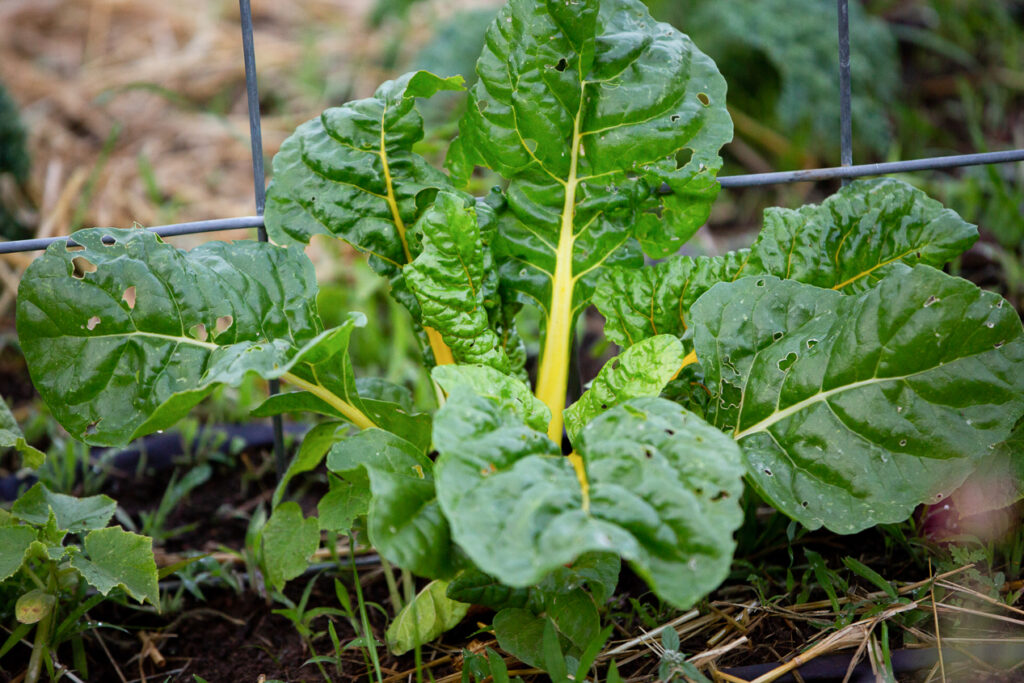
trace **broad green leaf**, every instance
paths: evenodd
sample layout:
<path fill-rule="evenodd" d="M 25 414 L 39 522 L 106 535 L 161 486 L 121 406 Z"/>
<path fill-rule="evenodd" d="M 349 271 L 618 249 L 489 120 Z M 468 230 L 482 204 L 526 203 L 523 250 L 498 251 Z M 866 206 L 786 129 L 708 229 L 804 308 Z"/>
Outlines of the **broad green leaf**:
<path fill-rule="evenodd" d="M 538 668 L 544 667 L 543 644 L 544 630 L 548 620 L 544 617 L 539 617 L 529 610 L 521 608 L 505 608 L 496 614 L 493 621 L 494 632 L 501 649 L 528 665 Z"/>
<path fill-rule="evenodd" d="M 415 225 L 422 241 L 422 251 L 403 271 L 407 285 L 419 301 L 423 324 L 437 330 L 458 363 L 487 365 L 505 373 L 511 372 L 511 365 L 501 338 L 491 327 L 488 310 L 499 307 L 498 284 L 490 249 L 482 243 L 475 212 L 461 197 L 447 192 L 440 192 L 433 206 L 425 212 Z"/>
<path fill-rule="evenodd" d="M 996 445 L 992 452 L 983 458 L 961 487 L 953 495 L 954 506 L 961 517 L 985 513 L 1012 505 L 1024 497 L 1024 417 L 1018 421 L 1014 430 L 1006 440 Z"/>
<path fill-rule="evenodd" d="M 297 503 L 289 501 L 281 504 L 275 509 L 260 534 L 263 558 L 267 573 L 267 582 L 280 591 L 286 582 L 302 574 L 308 566 L 310 558 L 319 546 L 320 538 L 319 522 L 315 517 L 304 518 L 301 508 Z"/>
<path fill-rule="evenodd" d="M 765 211 L 764 227 L 752 247 L 713 258 L 680 256 L 641 270 L 616 269 L 608 272 L 595 293 L 594 302 L 607 320 L 606 334 L 616 343 L 626 347 L 655 334 L 683 334 L 687 329 L 690 308 L 699 297 L 717 282 L 729 282 L 745 276 L 768 274 L 854 294 L 871 287 L 888 275 L 919 263 L 939 267 L 967 249 L 977 239 L 977 229 L 917 189 L 895 179 L 857 180 L 817 205 L 809 205 L 796 210 L 772 208 Z"/>
<path fill-rule="evenodd" d="M 570 3 L 513 0 L 501 10 L 490 27 L 476 69 L 479 79 L 469 92 L 469 103 L 447 161 L 454 175 L 466 178 L 474 165 L 489 167 L 509 180 L 506 209 L 497 217 L 499 236 L 495 246 L 503 283 L 514 291 L 520 303 L 541 307 L 546 333 L 538 379 L 538 395 L 554 414 L 549 434 L 559 439 L 573 318 L 589 302 L 600 268 L 611 264 L 641 265 L 637 241 L 651 256 L 664 256 L 677 250 L 705 220 L 719 188 L 715 176 L 722 163 L 717 151 L 732 138 L 732 125 L 725 107 L 726 86 L 713 62 L 678 31 L 654 21 L 638 0 L 582 0 Z M 672 195 L 658 192 L 664 182 L 672 188 Z"/>
<path fill-rule="evenodd" d="M 570 441 L 574 442 L 585 425 L 602 412 L 629 399 L 644 396 L 658 396 L 673 377 L 680 371 L 685 354 L 681 342 L 673 335 L 658 335 L 644 340 L 628 349 L 604 365 L 590 387 L 577 402 L 565 410 L 565 425 Z"/>
<path fill-rule="evenodd" d="M 152 548 L 152 538 L 125 531 L 120 527 L 109 527 L 92 531 L 84 538 L 85 555 L 77 554 L 72 556 L 71 563 L 82 575 L 86 581 L 105 596 L 118 585 L 130 596 L 141 602 L 146 601 L 159 606 L 158 574 Z"/>
<path fill-rule="evenodd" d="M 906 518 L 917 504 L 945 496 L 1007 435 L 1024 408 L 1024 336 L 1019 316 L 1002 298 L 925 265 L 886 277 L 874 288 L 854 296 L 763 275 L 713 287 L 693 306 L 695 348 L 715 400 L 707 413 L 710 422 L 732 434 L 741 445 L 750 483 L 778 508 L 811 529 L 824 525 L 842 534 Z"/>
<path fill-rule="evenodd" d="M 282 145 L 273 162 L 273 181 L 268 188 L 265 219 L 270 237 L 278 243 L 308 243 L 313 235 L 323 234 L 341 238 L 370 255 L 372 267 L 392 277 L 413 257 L 408 231 L 437 191 L 452 188 L 447 177 L 410 149 L 423 137 L 423 120 L 415 106 L 415 97 L 429 97 L 441 90 L 462 90 L 462 77 L 444 79 L 420 70 L 381 84 L 373 96 L 325 110 L 320 116 L 300 126 Z M 427 193 L 425 202 L 419 195 Z"/>
<path fill-rule="evenodd" d="M 450 394 L 460 388 L 466 388 L 479 395 L 496 400 L 504 409 L 519 417 L 532 428 L 542 431 L 546 428 L 550 418 L 550 412 L 545 404 L 534 396 L 527 385 L 519 379 L 502 373 L 488 366 L 454 366 L 437 366 L 432 372 L 432 377 L 445 392 Z"/>
<path fill-rule="evenodd" d="M 435 468 L 439 500 L 451 524 L 453 538 L 481 570 L 514 587 L 536 584 L 549 573 L 590 551 L 613 552 L 630 561 L 634 571 L 649 582 L 657 595 L 677 606 L 687 607 L 717 585 L 726 574 L 734 545 L 731 535 L 743 518 L 737 501 L 742 490 L 740 457 L 736 445 L 719 431 L 670 402 L 656 398 L 633 399 L 602 414 L 584 427 L 577 445 L 583 471 L 579 476 L 570 459 L 559 455 L 556 445 L 491 400 L 462 389 L 454 392 L 435 418 L 435 446 L 440 453 Z"/>
<path fill-rule="evenodd" d="M 372 497 L 367 510 L 367 526 L 370 543 L 388 560 L 419 575 L 434 578 L 450 577 L 456 569 L 457 557 L 451 542 L 449 526 L 437 501 L 433 472 L 433 462 L 413 445 L 396 435 L 378 429 L 369 429 L 334 445 L 328 455 L 327 464 L 329 469 L 358 485 L 361 478 L 367 476 Z"/>
<path fill-rule="evenodd" d="M 584 553 L 568 566 L 558 568 L 537 585 L 537 592 L 549 595 L 556 595 L 585 585 L 592 596 L 595 603 L 602 605 L 612 597 L 617 584 L 621 566 L 620 558 L 615 553 L 601 552 Z"/>
<path fill-rule="evenodd" d="M 0 549 L 0 581 L 5 580 L 15 574 L 19 569 L 29 548 L 36 539 L 36 534 L 34 530 L 26 526 L 1 526 L 0 531 Z"/>
<path fill-rule="evenodd" d="M 392 653 L 399 656 L 418 646 L 430 642 L 459 624 L 468 612 L 470 605 L 450 599 L 446 594 L 448 583 L 439 579 L 429 583 L 402 609 L 389 626 L 386 633 L 387 644 Z"/>
<path fill-rule="evenodd" d="M 297 475 L 315 469 L 322 461 L 333 444 L 345 437 L 348 430 L 348 424 L 333 422 L 325 422 L 315 426 L 304 436 L 298 452 L 296 453 L 274 491 L 271 503 L 272 508 L 278 505 L 289 481 Z"/>
<path fill-rule="evenodd" d="M 364 474 L 363 481 L 355 482 L 335 476 L 330 477 L 329 491 L 320 500 L 317 507 L 318 518 L 321 529 L 341 533 L 348 533 L 353 527 L 357 519 L 367 514 L 371 497 L 369 483 Z"/>
<path fill-rule="evenodd" d="M 46 526 L 51 519 L 51 510 L 55 521 L 55 527 L 62 532 L 77 532 L 101 529 L 109 523 L 117 507 L 117 502 L 105 495 L 99 495 L 80 498 L 52 492 L 42 483 L 37 483 L 19 497 L 11 507 L 11 512 L 18 518 L 35 525 Z"/>
<path fill-rule="evenodd" d="M 526 609 L 506 608 L 497 613 L 494 620 L 495 634 L 501 647 L 524 662 L 534 666 L 544 666 L 544 633 L 546 624 L 550 624 L 557 636 L 559 650 L 577 658 L 598 634 L 600 625 L 600 616 L 592 598 L 582 589 L 576 588 L 549 595 L 536 608 Z"/>
<path fill-rule="evenodd" d="M 11 448 L 16 450 L 23 456 L 24 466 L 35 469 L 41 467 L 45 459 L 45 454 L 27 443 L 17 423 L 5 402 L 0 397 L 0 449 Z"/>
<path fill-rule="evenodd" d="M 73 251 L 56 242 L 28 268 L 21 284 L 17 312 L 18 333 L 34 384 L 61 424 L 77 438 L 99 445 L 122 444 L 138 436 L 171 425 L 220 383 L 237 385 L 248 372 L 256 372 L 265 377 L 280 376 L 298 347 L 313 342 L 322 329 L 315 307 L 316 284 L 312 265 L 301 252 L 256 242 L 206 243 L 186 253 L 166 244 L 150 231 L 94 229 L 75 232 L 74 239 L 85 248 Z"/>

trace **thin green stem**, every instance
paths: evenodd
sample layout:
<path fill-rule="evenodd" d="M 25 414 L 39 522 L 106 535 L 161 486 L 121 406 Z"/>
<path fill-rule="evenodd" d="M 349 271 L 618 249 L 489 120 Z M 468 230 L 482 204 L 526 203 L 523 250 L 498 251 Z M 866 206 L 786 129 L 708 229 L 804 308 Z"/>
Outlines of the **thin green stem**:
<path fill-rule="evenodd" d="M 376 647 L 376 642 L 370 625 L 357 569 L 355 563 L 355 540 L 354 535 L 350 535 L 350 565 L 352 569 L 356 594 L 364 640 L 372 662 L 378 683 L 383 683 L 383 678 Z"/>
<path fill-rule="evenodd" d="M 393 612 L 396 617 L 401 610 L 404 604 L 399 592 L 392 565 L 382 556 L 380 558 L 389 595 L 389 598 L 392 604 Z"/>

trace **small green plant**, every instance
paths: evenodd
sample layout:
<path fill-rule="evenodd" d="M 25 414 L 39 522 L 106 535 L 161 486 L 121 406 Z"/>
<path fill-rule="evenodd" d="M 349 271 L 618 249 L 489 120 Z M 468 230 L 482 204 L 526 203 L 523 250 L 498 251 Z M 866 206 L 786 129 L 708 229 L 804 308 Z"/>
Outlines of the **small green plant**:
<path fill-rule="evenodd" d="M 117 589 L 138 600 L 158 605 L 157 571 L 150 539 L 108 525 L 117 503 L 103 495 L 79 499 L 50 491 L 41 484 L 36 484 L 17 499 L 9 512 L 0 512 L 0 585 L 20 592 L 15 608 L 17 622 L 0 655 L 18 647 L 19 641 L 33 631 L 32 648 L 24 680 L 33 683 L 39 680 L 44 667 L 55 677 L 54 655 L 59 644 L 70 639 L 79 639 L 86 625 L 85 612 Z M 88 598 L 86 586 L 96 590 L 99 594 Z"/>
<path fill-rule="evenodd" d="M 55 244 L 25 272 L 18 299 L 18 330 L 36 387 L 69 433 L 95 444 L 118 444 L 172 424 L 219 386 L 240 384 L 248 374 L 282 381 L 295 390 L 271 397 L 253 411 L 258 416 L 307 411 L 328 419 L 306 438 L 276 494 L 258 542 L 268 585 L 277 590 L 304 572 L 324 533 L 358 530 L 389 563 L 432 581 L 416 601 L 408 643 L 430 637 L 454 620 L 462 603 L 488 604 L 497 611 L 493 628 L 503 648 L 559 677 L 584 658 L 624 559 L 665 604 L 687 609 L 720 584 L 731 568 L 745 485 L 798 524 L 846 534 L 907 518 L 919 504 L 942 499 L 1003 448 L 1024 409 L 1024 327 L 1004 299 L 938 269 L 974 242 L 977 229 L 906 183 L 887 179 L 852 183 L 819 205 L 766 211 L 763 230 L 750 248 L 711 258 L 676 253 L 706 219 L 718 191 L 719 150 L 732 136 L 724 78 L 687 36 L 652 19 L 637 0 L 510 1 L 490 26 L 444 173 L 415 152 L 424 130 L 416 99 L 463 89 L 462 80 L 416 71 L 383 84 L 372 97 L 331 109 L 299 127 L 276 155 L 265 220 L 272 243 L 209 243 L 185 253 L 147 232 L 100 229 L 75 232 L 76 250 Z M 325 330 L 318 311 L 315 272 L 300 247 L 317 235 L 343 239 L 365 253 L 417 330 L 437 406 L 414 401 L 407 387 L 355 375 L 348 345 L 366 316 L 356 313 Z M 606 337 L 623 349 L 567 407 L 572 334 L 581 311 L 593 303 L 606 317 Z M 326 462 L 331 484 L 313 517 L 284 497 L 286 482 Z M 524 305 L 536 308 L 540 323 L 539 366 L 531 382 L 517 322 Z M 502 176 L 504 184 L 479 201 L 463 190 L 477 166 Z M 82 358 L 70 390 L 63 358 Z M 361 604 L 363 638 L 373 639 Z M 665 260 L 645 268 L 644 255 Z"/>

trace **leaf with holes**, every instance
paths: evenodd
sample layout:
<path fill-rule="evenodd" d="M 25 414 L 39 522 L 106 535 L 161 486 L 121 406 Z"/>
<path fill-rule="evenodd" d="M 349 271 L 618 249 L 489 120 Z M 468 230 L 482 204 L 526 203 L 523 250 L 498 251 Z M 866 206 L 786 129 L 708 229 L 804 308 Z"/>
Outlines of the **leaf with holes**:
<path fill-rule="evenodd" d="M 1024 408 L 1024 331 L 1017 313 L 1001 298 L 925 265 L 885 277 L 876 287 L 853 296 L 764 275 L 716 285 L 693 306 L 694 344 L 715 399 L 706 416 L 712 423 L 732 434 L 741 445 L 750 482 L 774 505 L 809 528 L 823 526 L 844 534 L 906 518 L 917 504 L 949 494 L 996 444 L 1006 438 Z"/>
<path fill-rule="evenodd" d="M 678 406 L 659 398 L 632 399 L 598 416 L 582 430 L 577 447 L 578 467 L 542 434 L 528 427 L 520 416 L 502 410 L 498 402 L 459 387 L 436 416 L 434 442 L 439 454 L 435 469 L 439 501 L 451 525 L 453 538 L 480 569 L 513 587 L 532 585 L 587 552 L 613 552 L 628 560 L 659 596 L 678 607 L 687 607 L 717 585 L 726 575 L 734 546 L 732 533 L 743 519 L 738 500 L 742 489 L 739 450 L 731 439 Z"/>
<path fill-rule="evenodd" d="M 495 248 L 503 282 L 523 303 L 541 307 L 545 334 L 536 392 L 553 413 L 548 435 L 560 439 L 572 324 L 577 314 L 589 302 L 596 277 L 603 267 L 615 264 L 640 266 L 638 242 L 649 255 L 664 256 L 675 251 L 705 220 L 719 188 L 715 176 L 722 163 L 717 151 L 732 138 L 732 124 L 725 107 L 725 84 L 714 64 L 685 36 L 665 24 L 657 24 L 638 0 L 536 4 L 527 0 L 511 0 L 492 23 L 476 68 L 479 79 L 470 91 L 467 109 L 449 154 L 449 166 L 456 176 L 466 177 L 475 165 L 486 166 L 509 179 L 506 208 L 497 217 L 498 238 Z M 668 196 L 658 192 L 664 183 L 674 191 Z"/>
<path fill-rule="evenodd" d="M 887 275 L 920 263 L 939 267 L 965 251 L 977 238 L 977 229 L 918 190 L 897 179 L 859 180 L 842 189 L 819 205 L 807 205 L 797 210 L 770 208 L 765 211 L 763 228 L 752 247 L 713 258 L 680 256 L 643 270 L 615 269 L 607 273 L 599 285 L 593 301 L 607 320 L 606 334 L 615 342 L 626 347 L 655 334 L 682 335 L 687 329 L 690 306 L 716 282 L 729 282 L 745 276 L 768 274 L 853 294 L 873 286 Z"/>
<path fill-rule="evenodd" d="M 25 271 L 18 302 L 18 333 L 33 381 L 59 421 L 77 438 L 99 445 L 123 444 L 138 436 L 170 426 L 221 383 L 236 386 L 251 372 L 268 379 L 281 377 L 311 393 L 360 428 L 377 424 L 364 412 L 353 387 L 346 350 L 354 320 L 324 332 L 315 306 L 316 286 L 311 262 L 299 251 L 256 242 L 207 243 L 185 253 L 147 231 L 96 229 L 76 232 L 75 240 L 85 248 L 77 251 L 55 243 Z M 316 382 L 314 367 L 337 379 L 326 388 Z"/>

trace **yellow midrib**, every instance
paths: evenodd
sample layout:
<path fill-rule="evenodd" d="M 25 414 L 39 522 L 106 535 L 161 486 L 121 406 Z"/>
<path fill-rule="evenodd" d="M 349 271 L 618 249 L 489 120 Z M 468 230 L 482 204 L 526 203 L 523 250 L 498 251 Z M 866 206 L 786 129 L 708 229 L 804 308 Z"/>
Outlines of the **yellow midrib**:
<path fill-rule="evenodd" d="M 407 264 L 413 260 L 406 236 L 406 228 L 400 214 L 393 186 L 386 149 L 386 138 L 385 119 L 387 111 L 387 106 L 385 106 L 381 116 L 380 129 L 380 153 L 386 186 L 386 200 L 400 239 Z M 438 331 L 431 327 L 424 325 L 424 330 L 427 336 L 437 365 L 455 364 L 455 360 L 452 352 Z"/>
<path fill-rule="evenodd" d="M 561 217 L 559 238 L 556 254 L 556 265 L 552 283 L 552 298 L 546 329 L 544 352 L 538 374 L 536 396 L 548 406 L 552 415 L 547 435 L 556 443 L 561 443 L 570 347 L 573 293 L 575 281 L 573 277 L 573 263 L 575 196 L 578 184 L 577 169 L 581 141 L 580 126 L 584 101 L 585 81 L 581 81 L 581 88 L 579 109 L 574 119 L 569 172 L 565 187 L 565 196 Z"/>

